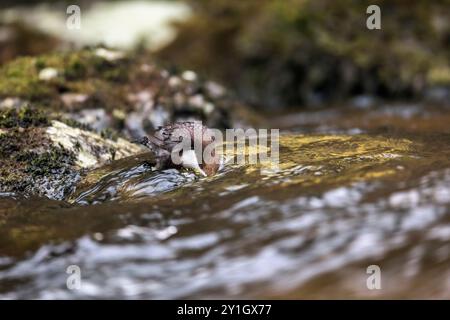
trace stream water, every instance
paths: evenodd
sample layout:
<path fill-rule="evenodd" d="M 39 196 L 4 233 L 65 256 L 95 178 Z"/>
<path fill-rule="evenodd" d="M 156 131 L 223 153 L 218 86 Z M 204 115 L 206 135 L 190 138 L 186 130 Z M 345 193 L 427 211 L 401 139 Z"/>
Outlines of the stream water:
<path fill-rule="evenodd" d="M 382 107 L 372 110 L 338 108 L 334 110 L 307 112 L 272 119 L 272 126 L 281 128 L 279 171 L 268 171 L 261 165 L 227 165 L 214 177 L 200 178 L 191 173 L 174 170 L 155 172 L 147 162 L 148 154 L 120 160 L 90 173 L 68 201 L 22 198 L 15 195 L 0 195 L 0 298 L 354 298 L 380 297 L 385 298 L 450 298 L 450 126 L 450 112 L 432 107 L 399 105 Z M 71 265 L 80 266 L 82 284 L 79 290 L 68 290 L 66 268 Z M 369 265 L 378 265 L 381 271 L 381 290 L 368 290 L 366 283 Z"/>

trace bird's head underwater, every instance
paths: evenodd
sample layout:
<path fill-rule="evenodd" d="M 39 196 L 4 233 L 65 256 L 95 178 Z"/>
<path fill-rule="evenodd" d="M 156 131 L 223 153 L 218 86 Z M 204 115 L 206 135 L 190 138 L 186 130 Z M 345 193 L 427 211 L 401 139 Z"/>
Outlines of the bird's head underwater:
<path fill-rule="evenodd" d="M 184 122 L 179 122 L 159 128 L 150 136 L 141 138 L 138 142 L 148 147 L 154 152 L 156 159 L 156 168 L 158 169 L 182 167 L 193 170 L 205 176 L 212 176 L 217 172 L 220 166 L 220 158 L 216 152 L 214 144 L 215 140 L 209 129 L 198 122 L 193 122 L 188 121 Z"/>

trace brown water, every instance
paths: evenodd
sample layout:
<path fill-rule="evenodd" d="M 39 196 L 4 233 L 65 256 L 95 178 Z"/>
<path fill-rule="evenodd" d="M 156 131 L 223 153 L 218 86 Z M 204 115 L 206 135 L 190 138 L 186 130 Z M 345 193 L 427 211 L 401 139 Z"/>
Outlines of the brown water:
<path fill-rule="evenodd" d="M 339 298 L 413 298 L 450 298 L 450 132 L 448 111 L 420 106 L 388 106 L 375 110 L 355 110 L 317 111 L 273 119 L 272 127 L 284 128 L 280 143 L 280 170 L 268 171 L 264 165 L 228 165 L 215 177 L 199 178 L 191 173 L 172 170 L 155 173 L 147 162 L 149 154 L 123 159 L 89 174 L 73 196 L 65 202 L 36 199 L 25 199 L 12 195 L 0 195 L 0 298 Z M 82 285 L 81 290 L 68 290 L 66 269 L 70 264 L 81 267 Z M 382 290 L 368 290 L 366 268 L 374 264 L 381 268 Z"/>

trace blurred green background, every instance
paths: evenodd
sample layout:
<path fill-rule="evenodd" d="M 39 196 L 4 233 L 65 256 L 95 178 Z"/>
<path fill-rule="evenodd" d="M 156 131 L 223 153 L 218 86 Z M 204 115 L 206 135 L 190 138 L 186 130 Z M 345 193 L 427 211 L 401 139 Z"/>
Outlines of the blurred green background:
<path fill-rule="evenodd" d="M 300 108 L 340 103 L 356 97 L 367 99 L 410 100 L 434 99 L 448 104 L 450 80 L 450 33 L 449 28 L 450 0 L 380 0 L 376 2 L 351 0 L 253 0 L 237 1 L 230 0 L 140 1 L 70 1 L 70 4 L 79 4 L 82 11 L 82 29 L 79 33 L 63 30 L 67 2 L 2 1 L 0 29 L 0 63 L 4 63 L 20 55 L 33 55 L 56 50 L 70 50 L 74 47 L 99 43 L 135 50 L 147 50 L 155 60 L 174 69 L 183 68 L 193 69 L 205 76 L 219 81 L 232 89 L 241 100 L 250 105 L 273 110 L 291 108 Z M 367 30 L 366 25 L 366 7 L 374 3 L 381 7 L 381 30 Z"/>

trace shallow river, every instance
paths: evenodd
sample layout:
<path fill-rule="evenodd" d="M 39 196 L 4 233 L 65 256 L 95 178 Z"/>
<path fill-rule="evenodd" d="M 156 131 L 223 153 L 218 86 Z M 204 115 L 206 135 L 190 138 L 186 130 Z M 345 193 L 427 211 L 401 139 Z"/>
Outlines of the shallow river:
<path fill-rule="evenodd" d="M 173 170 L 154 172 L 147 161 L 150 156 L 145 154 L 119 161 L 90 173 L 71 198 L 63 202 L 40 199 L 26 199 L 13 195 L 0 195 L 0 298 L 339 298 L 411 298 L 424 297 L 450 298 L 450 116 L 450 112 L 421 106 L 386 106 L 375 111 L 342 109 L 301 113 L 273 119 L 271 126 L 281 128 L 279 170 L 267 170 L 264 166 L 227 164 L 215 177 L 200 178 L 190 173 Z M 69 290 L 65 284 L 69 276 L 66 271 L 71 264 L 81 269 L 81 289 Z M 381 273 L 381 290 L 369 290 L 366 282 L 369 276 L 367 267 L 377 265 Z"/>

